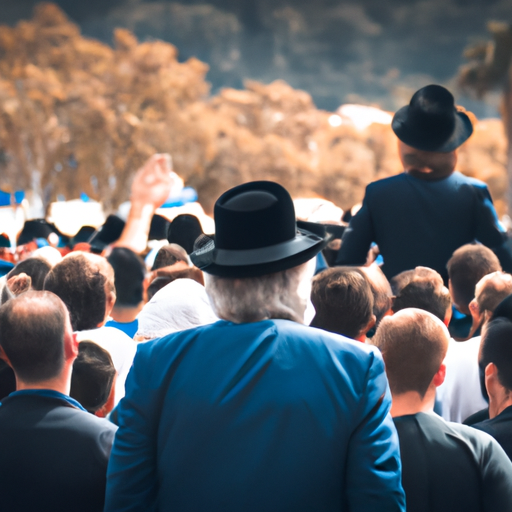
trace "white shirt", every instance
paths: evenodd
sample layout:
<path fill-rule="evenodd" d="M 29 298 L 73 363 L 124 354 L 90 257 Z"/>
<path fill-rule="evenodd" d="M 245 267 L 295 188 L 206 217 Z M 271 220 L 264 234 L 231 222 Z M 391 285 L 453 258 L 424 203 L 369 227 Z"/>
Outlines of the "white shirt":
<path fill-rule="evenodd" d="M 472 414 L 488 407 L 488 404 L 482 395 L 479 376 L 478 357 L 481 337 L 479 336 L 463 342 L 457 342 L 451 338 L 445 360 L 446 370 L 446 377 L 444 383 L 437 388 L 436 398 L 441 404 L 441 415 L 445 420 L 460 423 Z"/>
<path fill-rule="evenodd" d="M 118 375 L 115 386 L 115 405 L 125 394 L 125 381 L 132 364 L 136 351 L 136 342 L 122 331 L 113 327 L 102 327 L 91 330 L 80 331 L 76 333 L 78 341 L 91 341 L 96 343 L 104 349 L 109 352 Z"/>

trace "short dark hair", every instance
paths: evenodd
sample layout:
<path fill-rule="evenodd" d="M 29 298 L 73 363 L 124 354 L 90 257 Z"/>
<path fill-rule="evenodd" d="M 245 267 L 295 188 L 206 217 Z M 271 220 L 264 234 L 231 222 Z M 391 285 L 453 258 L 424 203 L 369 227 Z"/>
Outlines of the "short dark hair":
<path fill-rule="evenodd" d="M 311 300 L 316 310 L 316 314 L 310 326 L 316 327 L 352 338 L 358 337 L 373 317 L 373 295 L 369 284 L 363 273 L 356 268 L 334 267 L 322 272 L 313 278 Z"/>
<path fill-rule="evenodd" d="M 443 282 L 440 274 L 436 271 L 428 267 L 418 266 L 416 268 L 408 270 L 403 271 L 391 278 L 389 282 L 394 296 L 397 296 L 405 286 L 411 282 L 414 278 L 421 277 L 430 278 L 434 280 L 439 280 L 439 279 Z"/>
<path fill-rule="evenodd" d="M 121 247 L 114 247 L 107 259 L 114 270 L 116 295 L 117 296 L 115 305 L 118 307 L 129 307 L 136 306 L 143 301 L 143 283 L 145 278 L 146 270 L 144 262 L 135 252 L 127 248 Z"/>
<path fill-rule="evenodd" d="M 445 326 L 432 314 L 422 310 L 410 308 L 383 319 L 372 339 L 372 344 L 380 348 L 385 362 L 387 375 L 390 387 L 392 393 L 397 395 L 412 391 L 416 391 L 423 397 L 443 361 L 447 351 L 449 336 Z"/>
<path fill-rule="evenodd" d="M 382 270 L 376 264 L 369 267 L 359 267 L 369 282 L 374 301 L 373 312 L 376 318 L 376 324 L 377 326 L 392 306 L 392 290 L 388 280 Z"/>
<path fill-rule="evenodd" d="M 97 255 L 79 252 L 73 252 L 65 257 L 58 264 L 54 266 L 45 279 L 44 288 L 60 297 L 68 309 L 72 326 L 74 331 L 93 329 L 103 322 L 105 318 L 107 304 L 106 287 L 114 291 L 114 274 L 111 266 L 105 259 Z"/>
<path fill-rule="evenodd" d="M 31 289 L 38 291 L 43 290 L 45 278 L 52 268 L 50 264 L 44 259 L 36 257 L 30 257 L 19 262 L 7 275 L 7 280 L 14 276 L 24 273 L 31 278 Z"/>
<path fill-rule="evenodd" d="M 492 250 L 480 244 L 466 244 L 455 251 L 447 264 L 447 268 L 452 290 L 454 302 L 461 306 L 467 307 L 474 297 L 476 285 L 481 278 L 490 273 L 501 270 L 501 266 L 499 260 Z"/>
<path fill-rule="evenodd" d="M 97 344 L 91 341 L 83 341 L 79 343 L 78 351 L 78 355 L 74 362 L 73 367 L 70 392 L 70 396 L 75 399 L 89 412 L 94 413 L 106 404 L 111 392 L 116 371 L 109 353 Z"/>
<path fill-rule="evenodd" d="M 479 364 L 481 370 L 484 370 L 489 363 L 493 363 L 497 366 L 498 380 L 507 390 L 512 390 L 512 321 L 506 318 L 500 317 L 488 322 L 482 336 L 481 345 L 481 354 Z"/>
<path fill-rule="evenodd" d="M 188 263 L 188 257 L 186 251 L 182 247 L 177 244 L 168 244 L 160 248 L 160 249 L 156 255 L 154 262 L 151 269 L 152 271 L 172 265 L 179 261 L 182 261 Z"/>
<path fill-rule="evenodd" d="M 392 309 L 395 313 L 406 308 L 416 308 L 430 312 L 442 321 L 445 320 L 447 312 L 451 305 L 451 298 L 449 292 L 444 285 L 440 275 L 439 280 L 423 277 L 416 277 L 407 284 L 398 294 L 395 298 Z"/>
<path fill-rule="evenodd" d="M 68 315 L 64 304 L 57 296 L 50 292 L 36 291 L 28 291 L 10 300 L 0 307 L 0 343 L 15 372 L 23 381 L 35 383 L 50 379 L 58 376 L 62 370 L 64 363 L 64 339 Z"/>

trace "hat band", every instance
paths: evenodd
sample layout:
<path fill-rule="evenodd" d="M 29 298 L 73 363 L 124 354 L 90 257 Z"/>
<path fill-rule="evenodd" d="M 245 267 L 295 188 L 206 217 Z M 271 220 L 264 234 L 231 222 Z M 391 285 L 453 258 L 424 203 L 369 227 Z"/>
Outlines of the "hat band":
<path fill-rule="evenodd" d="M 239 250 L 233 250 L 216 248 L 214 251 L 215 254 L 213 258 L 214 262 L 219 265 L 230 266 L 243 266 L 268 263 L 287 258 L 307 249 L 317 244 L 323 240 L 322 238 L 309 232 L 299 230 L 296 237 L 288 241 L 270 246 L 260 248 Z"/>

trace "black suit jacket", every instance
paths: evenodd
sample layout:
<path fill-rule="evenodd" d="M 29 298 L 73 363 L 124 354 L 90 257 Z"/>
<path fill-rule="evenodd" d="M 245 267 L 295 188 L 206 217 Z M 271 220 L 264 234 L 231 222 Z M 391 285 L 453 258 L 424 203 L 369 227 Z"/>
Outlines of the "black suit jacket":
<path fill-rule="evenodd" d="M 495 418 L 482 421 L 473 425 L 473 427 L 488 433 L 497 440 L 512 461 L 512 406 L 510 406 L 505 409 L 497 416 Z"/>
<path fill-rule="evenodd" d="M 447 281 L 446 263 L 456 249 L 465 244 L 478 241 L 494 250 L 506 271 L 512 271 L 512 254 L 506 243 L 506 235 L 500 228 L 490 194 L 484 183 L 455 172 L 447 178 L 434 181 L 421 180 L 405 173 L 377 181 L 368 185 L 362 207 L 352 219 L 342 238 L 342 244 L 336 261 L 337 265 L 355 265 L 364 264 L 371 242 L 377 243 L 384 260 L 383 270 L 388 279 L 403 271 L 420 265 L 435 269 Z"/>
<path fill-rule="evenodd" d="M 394 418 L 399 438 L 402 463 L 402 482 L 406 496 L 407 512 L 502 512 L 512 510 L 512 465 L 504 452 L 494 439 L 468 426 L 446 422 L 435 414 L 418 413 Z"/>
<path fill-rule="evenodd" d="M 33 395 L 14 394 L 4 399 L 0 407 L 0 501 L 2 510 L 13 512 L 99 512 L 103 511 L 106 480 L 106 469 L 116 427 L 108 422 L 73 406 L 64 399 Z"/>

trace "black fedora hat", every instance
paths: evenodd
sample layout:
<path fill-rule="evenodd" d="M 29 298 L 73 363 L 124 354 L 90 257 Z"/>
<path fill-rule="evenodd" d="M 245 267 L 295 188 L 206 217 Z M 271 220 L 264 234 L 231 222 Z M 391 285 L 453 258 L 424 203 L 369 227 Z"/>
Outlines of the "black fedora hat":
<path fill-rule="evenodd" d="M 464 113 L 456 109 L 453 95 L 444 87 L 437 85 L 429 85 L 417 91 L 412 97 L 409 105 L 405 106 L 397 111 L 392 122 L 392 128 L 397 137 L 407 145 L 420 150 L 445 153 L 453 151 L 468 139 L 474 131 L 470 118 Z"/>
<path fill-rule="evenodd" d="M 121 218 L 114 214 L 110 214 L 103 225 L 93 233 L 87 241 L 91 247 L 91 251 L 100 253 L 109 245 L 119 239 L 125 226 L 125 222 Z"/>
<path fill-rule="evenodd" d="M 315 256 L 327 243 L 328 239 L 324 231 L 322 236 L 297 227 L 293 202 L 287 190 L 277 183 L 266 181 L 255 181 L 238 186 L 224 193 L 217 201 L 214 208 L 216 236 L 190 255 L 192 262 L 204 272 L 217 276 L 237 278 L 253 277 L 285 270 L 304 263 Z"/>

